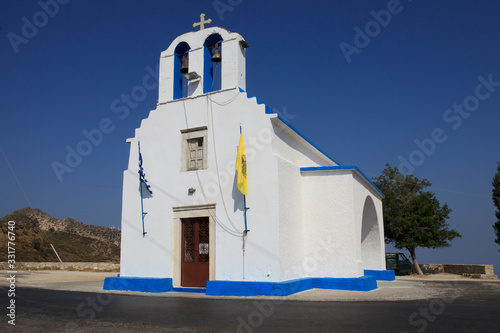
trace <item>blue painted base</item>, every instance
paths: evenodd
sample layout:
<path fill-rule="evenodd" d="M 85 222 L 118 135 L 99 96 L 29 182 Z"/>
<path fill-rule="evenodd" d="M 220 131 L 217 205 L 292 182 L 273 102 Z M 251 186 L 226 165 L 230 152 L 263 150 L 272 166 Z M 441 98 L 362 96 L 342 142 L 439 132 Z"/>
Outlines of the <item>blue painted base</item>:
<path fill-rule="evenodd" d="M 204 294 L 206 293 L 206 289 L 204 288 L 200 288 L 182 287 L 175 287 L 170 291 L 175 292 L 179 292 L 196 293 L 200 293 Z"/>
<path fill-rule="evenodd" d="M 369 291 L 377 288 L 376 278 L 373 274 L 355 278 L 307 278 L 278 282 L 225 281 L 207 281 L 207 288 L 173 288 L 171 278 L 151 278 L 129 277 L 111 277 L 105 278 L 103 290 L 112 290 L 146 292 L 156 293 L 167 292 L 181 292 L 204 293 L 211 296 L 286 296 L 303 291 L 315 288 L 322 289 L 347 290 L 356 291 Z M 377 279 L 390 274 L 385 272 L 391 272 L 394 278 L 394 271 L 365 271 L 369 273 L 374 272 L 378 274 Z"/>
<path fill-rule="evenodd" d="M 394 281 L 395 279 L 395 274 L 394 270 L 365 270 L 364 273 L 365 276 L 371 276 L 375 277 L 376 280 L 383 281 Z"/>
<path fill-rule="evenodd" d="M 122 277 L 118 276 L 116 277 L 109 277 L 105 278 L 104 283 L 103 290 L 110 290 L 133 291 L 145 292 L 158 293 L 163 292 L 172 291 L 172 278 L 153 278 L 131 277 Z"/>
<path fill-rule="evenodd" d="M 375 278 L 371 276 L 365 276 L 357 278 L 314 278 L 313 288 L 324 289 L 346 290 L 357 291 L 369 291 L 377 289 L 377 283 Z"/>
<path fill-rule="evenodd" d="M 376 279 L 372 276 L 365 276 L 357 278 L 309 278 L 299 279 L 281 282 L 261 282 L 239 281 L 207 281 L 207 290 L 206 295 L 217 296 L 287 296 L 299 292 L 315 288 L 322 289 L 350 290 L 357 291 L 369 291 L 377 288 Z"/>

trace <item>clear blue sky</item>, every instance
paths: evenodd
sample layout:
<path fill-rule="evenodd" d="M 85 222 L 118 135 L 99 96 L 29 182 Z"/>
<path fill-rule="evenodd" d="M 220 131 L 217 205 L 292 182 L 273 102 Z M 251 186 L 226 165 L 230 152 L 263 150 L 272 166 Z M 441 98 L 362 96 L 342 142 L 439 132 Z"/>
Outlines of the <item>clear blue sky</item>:
<path fill-rule="evenodd" d="M 178 1 L 67 1 L 57 9 L 50 7 L 51 16 L 41 13 L 43 9 L 37 1 L 7 0 L 0 3 L 0 113 L 0 144 L 24 190 L 25 196 L 0 154 L 0 216 L 30 204 L 58 218 L 72 217 L 88 224 L 120 227 L 122 171 L 127 167 L 128 145 L 125 141 L 156 106 L 157 90 L 151 90 L 133 106 L 125 120 L 112 112 L 111 104 L 123 94 L 129 94 L 158 63 L 160 54 L 178 36 L 190 30 L 202 11 L 216 25 L 241 34 L 250 44 L 247 54 L 247 90 L 270 106 L 288 114 L 291 123 L 341 164 L 356 164 L 369 176 L 379 175 L 386 162 L 399 167 L 401 157 L 411 162 L 415 176 L 429 179 L 439 200 L 448 203 L 453 211 L 448 223 L 463 235 L 451 248 L 439 250 L 417 250 L 421 263 L 493 263 L 500 271 L 500 256 L 492 228 L 495 219 L 490 186 L 500 154 L 500 83 L 500 1 L 457 1 L 403 0 L 397 7 L 394 1 Z M 81 131 L 95 129 L 105 117 L 111 120 L 114 130 L 104 135 L 101 143 L 59 182 L 51 166 L 54 161 L 65 163 L 67 145 L 74 149 L 85 137 Z M 392 12 L 390 19 L 381 13 L 377 25 L 371 11 L 379 12 L 389 8 Z M 480 76 L 494 83 L 478 88 Z M 356 35 L 356 27 L 368 35 L 369 41 Z M 348 62 L 340 45 L 351 52 Z M 425 143 L 423 150 L 416 145 L 415 139 Z M 465 103 L 468 109 L 453 109 Z M 430 141 L 437 130 L 433 148 Z M 214 5 L 227 4 L 217 10 Z"/>

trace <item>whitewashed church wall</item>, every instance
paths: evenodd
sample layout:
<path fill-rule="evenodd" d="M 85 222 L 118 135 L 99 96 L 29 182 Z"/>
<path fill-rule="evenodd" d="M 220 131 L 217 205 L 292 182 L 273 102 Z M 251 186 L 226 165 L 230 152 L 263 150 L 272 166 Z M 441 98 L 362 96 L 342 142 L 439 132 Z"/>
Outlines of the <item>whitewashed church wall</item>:
<path fill-rule="evenodd" d="M 146 227 L 147 235 L 143 237 L 141 214 L 141 207 L 138 181 L 136 172 L 127 169 L 124 173 L 124 178 L 123 195 L 124 203 L 122 207 L 122 222 L 121 226 L 122 234 L 121 258 L 120 275 L 125 276 L 148 277 L 163 277 L 171 275 L 171 266 L 169 260 L 162 260 L 163 256 L 171 252 L 171 238 L 165 236 L 169 234 L 169 226 L 165 223 L 151 223 L 151 220 L 146 218 Z M 145 212 L 151 208 L 150 202 L 145 198 Z M 132 153 L 132 156 L 137 156 L 137 153 Z M 162 214 L 154 214 L 158 216 Z M 157 237 L 160 235 L 164 237 Z"/>
<path fill-rule="evenodd" d="M 245 262 L 245 279 L 257 281 L 278 281 L 280 272 L 279 259 L 278 190 L 277 165 L 271 146 L 271 124 L 262 106 L 235 89 L 211 95 L 212 103 L 207 103 L 207 97 L 189 98 L 185 100 L 158 106 L 142 123 L 131 143 L 129 169 L 125 171 L 124 184 L 124 193 L 122 223 L 123 228 L 123 276 L 171 277 L 172 271 L 171 255 L 172 251 L 172 207 L 176 206 L 215 203 L 218 222 L 216 229 L 216 245 L 215 278 L 223 280 L 239 280 L 243 279 L 242 239 L 231 235 L 222 228 L 221 223 L 232 228 L 229 218 L 241 232 L 244 228 L 243 209 L 243 197 L 236 188 L 234 164 L 236 157 L 240 123 L 243 129 L 247 154 L 249 193 L 247 197 L 249 234 L 246 245 Z M 208 126 L 208 170 L 180 172 L 181 148 L 180 129 Z M 138 167 L 137 143 L 140 139 L 145 172 L 154 194 L 144 200 L 144 210 L 148 213 L 145 218 L 146 237 L 142 238 L 139 186 L 137 173 Z M 190 187 L 196 188 L 196 192 L 191 195 L 187 192 Z M 135 226 L 127 229 L 128 222 Z M 215 161 L 217 155 L 218 175 Z M 214 142 L 218 146 L 215 152 Z"/>
<path fill-rule="evenodd" d="M 172 273 L 172 264 L 170 258 L 172 251 L 172 237 L 171 233 L 172 219 L 172 206 L 177 206 L 179 202 L 173 198 L 184 196 L 187 191 L 183 186 L 172 186 L 172 175 L 179 172 L 180 142 L 179 125 L 184 120 L 179 112 L 169 112 L 165 106 L 160 106 L 155 110 L 151 111 L 148 117 L 141 122 L 141 128 L 136 130 L 136 137 L 130 141 L 130 156 L 128 169 L 124 173 L 124 180 L 122 216 L 122 249 L 128 250 L 128 255 L 122 252 L 121 276 L 158 277 L 170 277 Z M 144 211 L 148 213 L 145 217 L 145 230 L 147 234 L 143 237 L 142 232 L 140 192 L 138 174 L 138 141 L 140 141 L 146 176 L 153 190 L 152 196 L 143 187 L 143 197 Z"/>
<path fill-rule="evenodd" d="M 236 189 L 234 164 L 236 157 L 240 124 L 243 131 L 247 160 L 248 193 L 247 198 L 247 206 L 251 208 L 247 211 L 249 233 L 246 241 L 245 262 L 245 280 L 252 281 L 279 281 L 280 266 L 279 261 L 278 189 L 277 164 L 272 152 L 272 142 L 270 119 L 265 113 L 264 105 L 258 105 L 255 99 L 248 99 L 245 93 L 240 93 L 237 98 L 228 106 L 219 105 L 233 98 L 238 90 L 233 90 L 216 96 L 213 103 L 214 119 L 214 127 L 216 135 L 217 155 L 219 159 L 219 170 L 227 170 L 231 178 L 230 186 L 226 189 L 229 197 L 226 203 L 234 221 L 241 221 L 241 230 L 243 230 L 243 195 Z M 226 240 L 232 240 L 224 246 L 217 247 L 217 280 L 241 280 L 243 267 L 242 260 L 242 239 L 226 235 Z"/>
<path fill-rule="evenodd" d="M 306 141 L 295 133 L 279 120 L 273 118 L 272 122 L 275 135 L 273 143 L 273 149 L 275 154 L 280 157 L 299 167 L 333 166 L 338 165 L 332 161 L 314 148 Z"/>
<path fill-rule="evenodd" d="M 168 101 L 173 100 L 174 81 L 172 68 L 174 68 L 174 56 L 172 55 L 168 57 L 164 57 L 160 58 L 159 67 L 159 86 L 158 103 L 164 103 Z"/>
<path fill-rule="evenodd" d="M 192 48 L 189 52 L 189 72 L 195 72 L 202 76 L 203 76 L 204 64 L 204 49 L 201 47 L 197 48 Z M 202 79 L 196 84 L 188 84 L 188 96 L 197 96 L 203 94 L 203 90 Z"/>
<path fill-rule="evenodd" d="M 363 229 L 363 210 L 368 197 L 372 198 L 375 209 L 378 229 L 376 234 L 374 233 L 371 237 L 378 237 L 377 242 L 370 246 L 370 250 L 367 257 L 362 258 L 361 251 L 361 247 L 358 247 L 356 253 L 357 260 L 360 264 L 362 269 L 385 270 L 385 250 L 384 235 L 383 218 L 382 201 L 380 193 L 363 178 L 353 171 L 352 173 L 354 182 L 353 184 L 354 188 L 355 212 L 355 222 L 357 242 L 361 244 Z"/>
<path fill-rule="evenodd" d="M 281 269 L 281 280 L 287 280 L 304 277 L 302 268 L 304 249 L 304 243 L 303 239 L 304 233 L 302 219 L 302 192 L 300 168 L 286 160 L 282 159 L 281 157 L 277 156 L 279 172 L 279 233 Z"/>
<path fill-rule="evenodd" d="M 353 187 L 354 195 L 353 197 L 355 210 L 354 211 L 354 221 L 353 226 L 355 229 L 355 242 L 359 245 L 355 247 L 355 252 L 352 254 L 355 256 L 359 271 L 362 272 L 364 267 L 363 259 L 361 253 L 361 245 L 362 221 L 364 205 L 366 200 L 367 194 L 369 194 L 362 185 L 359 184 L 360 178 L 356 178 L 353 170 L 348 170 L 353 178 Z"/>
<path fill-rule="evenodd" d="M 324 171 L 317 171 L 313 172 L 302 172 L 303 208 L 305 251 L 303 262 L 303 267 L 308 277 L 325 277 L 329 276 L 340 277 L 356 277 L 364 275 L 359 271 L 355 256 L 356 246 L 356 241 L 353 210 L 354 210 L 352 177 L 349 171 L 337 171 L 333 177 L 332 172 Z"/>
<path fill-rule="evenodd" d="M 222 89 L 237 87 L 239 87 L 246 91 L 246 50 L 241 47 L 239 42 L 243 38 L 235 33 L 230 35 L 237 35 L 237 37 L 232 36 L 233 39 L 223 42 L 222 47 L 222 51 L 225 61 L 222 62 Z"/>

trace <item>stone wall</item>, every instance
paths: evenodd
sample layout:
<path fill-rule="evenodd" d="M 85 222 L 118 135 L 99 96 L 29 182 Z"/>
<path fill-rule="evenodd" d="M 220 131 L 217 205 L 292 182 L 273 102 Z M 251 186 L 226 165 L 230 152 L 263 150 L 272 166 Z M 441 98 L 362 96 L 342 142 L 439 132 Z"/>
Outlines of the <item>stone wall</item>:
<path fill-rule="evenodd" d="M 115 263 L 109 263 L 103 262 L 99 263 L 85 262 L 68 262 L 64 264 L 66 270 L 75 271 L 89 271 L 112 272 L 120 272 L 120 265 Z M 16 262 L 15 270 L 64 270 L 60 262 Z M 7 262 L 0 262 L 0 270 L 11 270 L 8 266 Z"/>
<path fill-rule="evenodd" d="M 444 269 L 443 265 L 439 264 L 420 264 L 420 267 L 423 273 L 426 274 L 437 274 L 444 273 Z"/>
<path fill-rule="evenodd" d="M 493 265 L 475 265 L 453 264 L 419 264 L 424 274 L 437 274 L 442 273 L 455 274 L 459 275 L 476 277 L 489 278 L 496 278 L 494 271 Z"/>
<path fill-rule="evenodd" d="M 444 268 L 445 273 L 456 274 L 460 275 L 467 274 L 486 274 L 486 272 L 485 265 L 454 265 L 446 264 L 445 263 Z"/>

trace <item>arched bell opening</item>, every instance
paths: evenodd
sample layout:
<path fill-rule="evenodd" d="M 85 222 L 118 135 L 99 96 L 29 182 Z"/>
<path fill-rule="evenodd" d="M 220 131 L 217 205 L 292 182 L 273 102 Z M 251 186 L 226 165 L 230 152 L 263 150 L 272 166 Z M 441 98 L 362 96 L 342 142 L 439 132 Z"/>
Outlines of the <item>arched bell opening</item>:
<path fill-rule="evenodd" d="M 174 100 L 177 99 L 187 97 L 188 93 L 188 79 L 183 75 L 189 73 L 189 54 L 190 46 L 185 42 L 180 42 L 175 49 L 174 58 Z"/>
<path fill-rule="evenodd" d="M 204 44 L 204 64 L 203 87 L 203 92 L 206 93 L 214 91 L 220 90 L 222 85 L 222 44 L 223 38 L 218 34 L 213 34 L 208 36 Z"/>

